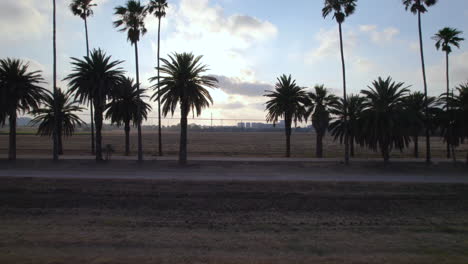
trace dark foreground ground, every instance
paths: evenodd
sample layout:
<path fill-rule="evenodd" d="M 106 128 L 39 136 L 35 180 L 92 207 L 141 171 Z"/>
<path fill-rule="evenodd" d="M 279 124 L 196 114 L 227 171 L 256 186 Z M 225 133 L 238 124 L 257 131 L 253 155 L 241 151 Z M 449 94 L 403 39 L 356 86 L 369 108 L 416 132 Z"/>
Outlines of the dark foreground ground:
<path fill-rule="evenodd" d="M 468 263 L 468 185 L 456 184 L 338 183 L 291 182 L 224 182 L 207 181 L 201 182 L 146 180 L 60 179 L 16 178 L 1 177 L 0 185 L 0 263 L 175 263 L 392 263 Z"/>

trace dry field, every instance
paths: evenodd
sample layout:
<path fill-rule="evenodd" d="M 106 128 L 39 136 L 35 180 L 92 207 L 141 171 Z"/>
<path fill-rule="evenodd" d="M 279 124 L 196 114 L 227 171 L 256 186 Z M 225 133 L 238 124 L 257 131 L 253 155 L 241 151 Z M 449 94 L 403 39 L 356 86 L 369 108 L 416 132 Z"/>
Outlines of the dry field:
<path fill-rule="evenodd" d="M 284 134 L 279 132 L 251 133 L 189 132 L 189 155 L 196 156 L 207 156 L 280 157 L 284 155 L 285 143 Z M 46 137 L 41 137 L 30 135 L 18 135 L 18 154 L 41 154 L 50 155 L 52 142 Z M 292 156 L 297 157 L 315 157 L 315 136 L 310 133 L 297 133 L 292 135 Z M 76 135 L 70 138 L 66 138 L 64 142 L 64 150 L 66 155 L 88 155 L 90 146 L 90 135 Z M 104 132 L 103 139 L 103 144 L 112 144 L 117 151 L 116 155 L 123 154 L 124 148 L 124 135 L 121 131 Z M 175 132 L 165 132 L 163 136 L 164 151 L 166 155 L 176 155 L 178 150 L 179 134 Z M 343 156 L 343 146 L 333 141 L 330 137 L 326 137 L 324 142 L 325 156 L 330 158 Z M 157 147 L 157 137 L 156 132 L 145 131 L 143 136 L 144 152 L 149 155 L 155 154 Z M 445 145 L 439 137 L 433 137 L 432 142 L 432 156 L 441 158 L 445 157 Z M 362 158 L 373 157 L 381 157 L 378 153 L 356 146 L 356 157 Z M 7 153 L 8 135 L 0 135 L 0 155 Z M 394 150 L 391 157 L 412 157 L 412 145 L 402 153 Z M 457 149 L 457 155 L 460 159 L 464 159 L 468 150 L 468 144 Z M 137 146 L 136 134 L 132 134 L 131 142 L 133 153 L 135 153 Z M 425 149 L 424 139 L 420 138 L 420 155 L 424 157 Z"/>
<path fill-rule="evenodd" d="M 349 263 L 369 263 L 390 264 L 411 263 L 464 264 L 468 262 L 468 185 L 432 184 L 320 183 L 288 182 L 276 183 L 147 181 L 47 179 L 26 179 L 1 178 L 0 190 L 0 263 L 68 264 L 83 263 L 107 264 L 138 263 L 204 263 L 208 264 L 241 263 L 247 264 L 312 263 L 334 264 Z"/>

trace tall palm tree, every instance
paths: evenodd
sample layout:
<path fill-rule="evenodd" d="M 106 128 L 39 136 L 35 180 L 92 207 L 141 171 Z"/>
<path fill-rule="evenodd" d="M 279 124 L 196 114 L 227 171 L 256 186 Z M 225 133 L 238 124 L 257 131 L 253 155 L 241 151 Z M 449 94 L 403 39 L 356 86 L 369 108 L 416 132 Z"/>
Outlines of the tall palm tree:
<path fill-rule="evenodd" d="M 386 164 L 389 161 L 391 149 L 396 148 L 402 150 L 409 145 L 410 140 L 406 126 L 406 114 L 404 110 L 404 99 L 410 90 L 403 87 L 405 83 L 395 83 L 389 76 L 385 81 L 380 77 L 372 83 L 372 87 L 368 86 L 368 90 L 362 90 L 361 93 L 365 96 L 364 109 L 361 116 L 362 131 L 362 135 L 359 139 L 361 145 L 365 145 L 376 152 L 379 148 Z"/>
<path fill-rule="evenodd" d="M 55 105 L 55 115 L 58 116 L 57 93 L 57 62 L 56 41 L 56 0 L 53 0 L 53 93 Z M 54 161 L 58 161 L 59 155 L 58 150 L 58 129 L 59 125 L 56 119 L 55 121 L 53 135 L 53 159 Z"/>
<path fill-rule="evenodd" d="M 148 10 L 150 14 L 154 14 L 158 21 L 158 37 L 157 60 L 157 72 L 158 82 L 159 84 L 159 80 L 160 72 L 159 70 L 160 66 L 160 38 L 161 24 L 161 20 L 166 14 L 166 9 L 168 6 L 167 0 L 150 0 L 148 6 Z M 158 99 L 158 144 L 159 156 L 163 156 L 162 145 L 162 136 L 161 113 L 161 103 Z M 159 85 L 158 88 L 159 93 Z"/>
<path fill-rule="evenodd" d="M 135 49 L 136 75 L 136 82 L 137 90 L 141 89 L 140 88 L 139 72 L 138 49 L 138 42 L 143 35 L 148 31 L 145 27 L 144 21 L 147 14 L 147 10 L 145 6 L 140 3 L 140 1 L 132 0 L 128 0 L 124 6 L 119 6 L 115 8 L 115 15 L 119 18 L 113 22 L 116 28 L 120 28 L 119 31 L 123 32 L 127 32 L 127 38 L 134 47 Z M 142 139 L 141 124 L 141 120 L 137 125 L 138 135 L 138 161 L 143 161 Z M 138 107 L 140 106 L 138 103 Z"/>
<path fill-rule="evenodd" d="M 72 72 L 64 79 L 69 82 L 70 91 L 69 92 L 73 94 L 78 101 L 82 103 L 86 102 L 91 98 L 95 110 L 94 115 L 94 119 L 96 127 L 96 161 L 102 161 L 102 138 L 101 133 L 103 121 L 103 114 L 106 105 L 106 101 L 110 96 L 111 89 L 117 85 L 123 77 L 124 71 L 118 66 L 124 61 L 115 61 L 111 60 L 111 56 L 107 56 L 101 49 L 91 51 L 90 55 L 83 58 L 84 59 L 71 58 L 73 67 Z"/>
<path fill-rule="evenodd" d="M 280 118 L 284 118 L 285 122 L 286 142 L 286 157 L 291 157 L 290 144 L 292 122 L 297 123 L 298 121 L 302 121 L 305 114 L 306 93 L 304 89 L 296 85 L 296 81 L 292 79 L 291 75 L 287 76 L 283 75 L 277 79 L 274 91 L 268 91 L 264 96 L 271 99 L 266 104 L 266 109 L 268 112 L 267 117 L 267 121 L 276 124 Z"/>
<path fill-rule="evenodd" d="M 218 80 L 211 76 L 202 75 L 208 70 L 206 65 L 201 64 L 202 55 L 196 57 L 191 53 L 183 53 L 179 54 L 175 53 L 169 56 L 169 60 L 161 59 L 163 66 L 159 69 L 166 76 L 159 78 L 161 79 L 159 84 L 160 90 L 157 95 L 157 99 L 162 101 L 162 111 L 164 116 L 167 116 L 170 111 L 173 116 L 178 105 L 180 105 L 181 121 L 180 120 L 181 127 L 179 161 L 180 165 L 185 165 L 187 161 L 187 117 L 190 112 L 199 116 L 204 108 L 209 107 L 213 102 L 209 92 L 206 88 L 213 88 L 217 87 Z M 158 77 L 157 76 L 149 79 L 154 82 Z"/>
<path fill-rule="evenodd" d="M 446 81 L 447 85 L 446 90 L 446 111 L 449 112 L 449 106 L 448 104 L 450 91 L 449 66 L 449 55 L 452 51 L 452 45 L 460 49 L 460 43 L 465 39 L 460 37 L 463 32 L 456 29 L 455 28 L 445 27 L 435 34 L 432 39 L 436 41 L 435 45 L 437 50 L 441 49 L 445 53 L 446 57 Z M 450 153 L 450 141 L 447 141 L 447 158 L 450 158 L 451 154 Z"/>
<path fill-rule="evenodd" d="M 409 123 L 408 124 L 409 135 L 412 137 L 414 144 L 414 157 L 419 159 L 419 136 L 425 127 L 426 122 L 425 107 L 425 95 L 420 92 L 414 92 L 405 97 L 403 102 L 405 110 L 405 114 Z M 430 117 L 434 117 L 434 116 L 438 109 L 436 106 L 436 97 L 429 97 L 428 100 Z M 436 123 L 430 120 L 432 125 Z"/>
<path fill-rule="evenodd" d="M 145 98 L 145 89 L 138 90 L 136 85 L 132 79 L 128 78 L 124 78 L 119 84 L 111 90 L 111 98 L 106 107 L 107 111 L 106 118 L 111 120 L 112 124 L 116 124 L 118 126 L 124 125 L 125 135 L 125 154 L 126 156 L 130 155 L 130 127 L 132 121 L 134 126 L 135 126 L 144 119 L 146 120 L 148 113 L 151 109 L 151 106 L 143 101 L 142 98 Z"/>
<path fill-rule="evenodd" d="M 340 48 L 341 54 L 342 67 L 343 81 L 343 99 L 345 114 L 344 112 L 345 120 L 344 126 L 347 126 L 347 102 L 346 79 L 346 74 L 345 65 L 343 44 L 342 31 L 342 24 L 348 16 L 352 15 L 355 11 L 357 3 L 357 0 L 325 0 L 324 4 L 324 8 L 322 10 L 322 15 L 325 19 L 329 15 L 333 13 L 333 17 L 339 25 Z M 345 163 L 349 165 L 349 145 L 348 138 L 347 134 L 345 134 Z"/>
<path fill-rule="evenodd" d="M 350 146 L 350 156 L 353 157 L 355 156 L 355 143 L 357 139 L 360 135 L 360 126 L 359 124 L 364 105 L 364 98 L 358 95 L 353 95 L 348 96 L 347 112 L 348 116 L 348 121 L 347 132 L 349 140 Z M 343 143 L 345 135 L 345 124 L 344 115 L 345 117 L 344 103 L 341 97 L 340 100 L 336 103 L 335 107 L 332 108 L 330 112 L 334 117 L 334 121 L 330 123 L 329 130 L 335 141 L 339 139 L 340 143 Z"/>
<path fill-rule="evenodd" d="M 80 126 L 85 123 L 74 112 L 82 112 L 84 109 L 78 106 L 76 101 L 72 101 L 70 95 L 63 93 L 61 89 L 58 88 L 56 97 L 58 101 L 57 103 L 59 115 L 58 116 L 58 130 L 57 134 L 58 138 L 58 149 L 59 155 L 63 155 L 63 144 L 62 140 L 63 136 L 72 136 L 76 126 Z M 36 117 L 30 122 L 33 126 L 39 124 L 37 134 L 43 136 L 53 136 L 55 120 L 54 98 L 52 94 L 47 93 L 43 101 L 44 107 L 36 109 L 31 112 Z"/>
<path fill-rule="evenodd" d="M 338 101 L 338 97 L 329 93 L 328 89 L 323 86 L 325 85 L 316 85 L 314 88 L 315 92 L 309 92 L 307 95 L 308 99 L 307 108 L 308 108 L 306 116 L 307 119 L 311 118 L 312 124 L 315 130 L 316 134 L 316 156 L 319 158 L 323 158 L 323 138 L 324 138 L 330 122 L 330 112 L 332 108 L 336 105 Z"/>
<path fill-rule="evenodd" d="M 87 21 L 88 17 L 92 16 L 93 12 L 92 7 L 98 6 L 91 2 L 94 0 L 72 0 L 70 6 L 71 12 L 72 10 L 73 15 L 78 16 L 84 21 L 85 28 L 85 32 L 86 46 L 87 56 L 89 56 L 90 48 L 89 49 L 88 26 Z M 94 156 L 95 152 L 94 128 L 93 115 L 93 105 L 94 104 L 90 103 L 91 131 L 91 147 L 92 153 Z"/>
<path fill-rule="evenodd" d="M 1 59 L 0 64 L 0 124 L 5 124 L 6 119 L 8 116 L 10 129 L 9 136 L 9 160 L 16 160 L 16 121 L 18 112 L 25 113 L 38 108 L 45 95 L 45 89 L 40 86 L 44 81 L 40 71 L 29 71 L 29 65 L 17 59 Z"/>
<path fill-rule="evenodd" d="M 426 120 L 429 120 L 429 116 L 427 86 L 426 72 L 425 65 L 424 54 L 422 33 L 421 14 L 428 12 L 428 7 L 432 6 L 436 4 L 438 0 L 403 0 L 403 5 L 405 6 L 406 10 L 410 10 L 413 14 L 417 14 L 418 18 L 419 41 L 420 45 L 420 51 L 422 68 L 423 82 L 424 86 L 425 104 L 425 110 Z M 431 156 L 430 135 L 430 131 L 429 124 L 426 124 L 426 163 L 429 164 L 431 163 Z"/>

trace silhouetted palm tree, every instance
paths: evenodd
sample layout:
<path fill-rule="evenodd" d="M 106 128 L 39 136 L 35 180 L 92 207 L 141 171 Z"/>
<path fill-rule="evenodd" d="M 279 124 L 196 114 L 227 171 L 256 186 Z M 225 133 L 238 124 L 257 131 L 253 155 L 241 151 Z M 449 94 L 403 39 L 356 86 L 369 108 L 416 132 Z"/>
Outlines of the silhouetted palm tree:
<path fill-rule="evenodd" d="M 130 123 L 133 122 L 134 127 L 144 119 L 146 120 L 148 113 L 151 109 L 150 105 L 144 102 L 141 98 L 145 98 L 145 89 L 137 89 L 137 87 L 133 80 L 129 78 L 124 78 L 118 85 L 111 90 L 111 101 L 107 104 L 106 109 L 107 109 L 106 118 L 111 120 L 112 124 L 116 124 L 118 126 L 124 125 L 125 135 L 125 154 L 126 156 L 130 155 Z"/>
<path fill-rule="evenodd" d="M 343 82 L 343 98 L 345 114 L 345 120 L 347 120 L 347 112 L 346 114 L 347 106 L 346 76 L 345 64 L 344 55 L 343 45 L 342 30 L 342 25 L 347 17 L 353 14 L 356 8 L 357 0 L 325 0 L 324 7 L 322 10 L 322 14 L 324 18 L 333 13 L 333 17 L 337 22 L 339 26 L 340 47 L 341 55 L 342 66 Z M 347 134 L 345 136 L 345 163 L 349 165 L 349 144 Z M 347 121 L 343 124 L 347 127 Z"/>
<path fill-rule="evenodd" d="M 408 95 L 404 100 L 404 106 L 405 110 L 406 120 L 408 120 L 408 127 L 409 135 L 411 136 L 414 143 L 414 157 L 419 159 L 419 136 L 424 129 L 426 124 L 425 105 L 425 95 L 420 92 L 415 92 Z M 436 98 L 432 97 L 428 98 L 430 118 L 433 119 L 438 109 L 435 104 L 436 104 Z M 435 124 L 434 120 L 430 120 L 430 124 Z"/>
<path fill-rule="evenodd" d="M 296 85 L 296 81 L 290 76 L 283 75 L 277 79 L 274 91 L 265 91 L 268 93 L 263 96 L 270 98 L 270 99 L 266 104 L 266 109 L 268 112 L 267 117 L 267 121 L 276 124 L 280 118 L 284 118 L 285 123 L 286 141 L 286 157 L 291 157 L 290 144 L 292 122 L 302 121 L 305 114 L 306 93 L 304 89 Z"/>
<path fill-rule="evenodd" d="M 351 157 L 355 157 L 355 143 L 357 139 L 360 135 L 360 130 L 359 123 L 363 109 L 364 105 L 364 98 L 357 95 L 348 96 L 347 112 L 348 116 L 348 123 L 347 130 L 350 146 L 350 153 Z M 345 135 L 344 108 L 344 103 L 342 98 L 341 98 L 331 110 L 331 114 L 335 117 L 333 122 L 330 123 L 329 130 L 335 141 L 339 139 L 340 143 L 343 143 Z"/>
<path fill-rule="evenodd" d="M 1 59 L 0 64 L 0 123 L 5 124 L 7 116 L 9 120 L 9 160 L 16 160 L 16 121 L 18 112 L 25 113 L 38 108 L 45 95 L 45 89 L 40 86 L 44 82 L 40 71 L 29 71 L 29 65 L 17 59 Z"/>
<path fill-rule="evenodd" d="M 460 44 L 464 39 L 459 36 L 464 32 L 454 29 L 456 28 L 445 27 L 433 36 L 433 38 L 436 42 L 435 45 L 438 51 L 440 49 L 445 52 L 446 58 L 446 80 L 447 84 L 446 91 L 446 111 L 448 111 L 449 107 L 448 103 L 450 91 L 449 67 L 449 55 L 452 51 L 452 45 L 460 49 Z M 447 144 L 447 158 L 450 158 L 451 155 L 450 144 L 448 139 Z"/>
<path fill-rule="evenodd" d="M 161 24 L 161 20 L 166 14 L 166 9 L 168 5 L 166 0 L 150 0 L 148 6 L 148 10 L 150 14 L 154 14 L 158 21 L 158 37 L 157 60 L 157 69 L 158 84 L 159 82 L 159 78 L 160 74 L 159 70 L 160 66 L 160 38 Z M 159 156 L 163 156 L 162 145 L 162 135 L 161 112 L 161 103 L 158 99 L 158 144 Z M 158 88 L 159 90 L 159 85 Z"/>
<path fill-rule="evenodd" d="M 162 101 L 162 112 L 164 116 L 168 116 L 169 112 L 173 115 L 179 103 L 180 104 L 181 122 L 180 150 L 179 153 L 179 163 L 184 166 L 187 162 L 187 117 L 190 112 L 199 116 L 204 108 L 208 108 L 213 101 L 207 88 L 212 88 L 217 87 L 218 80 L 211 76 L 202 75 L 208 70 L 206 65 L 201 64 L 202 55 L 197 57 L 190 53 L 186 53 L 178 54 L 169 55 L 169 60 L 161 59 L 163 64 L 160 70 L 166 76 L 162 76 L 159 84 L 160 90 L 155 98 Z M 152 81 L 157 80 L 157 76 L 150 79 Z"/>
<path fill-rule="evenodd" d="M 306 105 L 307 109 L 306 118 L 307 119 L 311 118 L 312 124 L 315 130 L 316 134 L 316 155 L 319 159 L 323 157 L 323 139 L 328 128 L 330 121 L 330 112 L 333 107 L 335 107 L 338 101 L 338 97 L 329 93 L 328 89 L 325 88 L 324 85 L 318 85 L 314 87 L 315 91 L 307 93 L 308 101 Z"/>
<path fill-rule="evenodd" d="M 89 56 L 90 48 L 89 49 L 88 26 L 87 21 L 88 17 L 92 16 L 93 12 L 92 7 L 97 6 L 97 5 L 91 2 L 94 0 L 72 0 L 70 6 L 71 11 L 75 16 L 79 16 L 84 21 L 85 29 L 86 46 L 87 56 Z M 95 155 L 95 146 L 94 133 L 93 110 L 93 105 L 94 104 L 90 103 L 90 114 L 91 120 L 90 118 L 91 128 L 91 146 L 92 154 Z"/>
<path fill-rule="evenodd" d="M 421 58 L 423 79 L 425 100 L 425 108 L 426 120 L 429 120 L 429 116 L 427 86 L 426 72 L 425 68 L 424 55 L 423 43 L 422 32 L 421 15 L 429 10 L 427 8 L 437 3 L 437 0 L 403 0 L 403 3 L 406 9 L 406 10 L 410 10 L 413 14 L 417 14 L 418 18 L 419 39 L 420 45 L 420 52 Z M 429 124 L 426 124 L 426 163 L 429 164 L 431 163 L 431 157 L 430 136 L 430 129 Z"/>
<path fill-rule="evenodd" d="M 111 56 L 107 56 L 101 49 L 91 51 L 90 55 L 82 59 L 72 58 L 73 72 L 65 78 L 69 83 L 70 88 L 69 92 L 74 94 L 76 99 L 82 103 L 86 102 L 91 98 L 95 108 L 94 117 L 96 128 L 96 161 L 102 161 L 102 141 L 101 132 L 103 120 L 103 113 L 105 109 L 107 99 L 109 98 L 111 89 L 116 86 L 123 77 L 124 71 L 118 66 L 124 61 L 112 61 Z"/>
<path fill-rule="evenodd" d="M 368 146 L 372 150 L 380 150 L 386 164 L 389 160 L 392 148 L 397 148 L 401 150 L 409 145 L 410 140 L 407 129 L 405 125 L 406 121 L 406 114 L 404 110 L 404 99 L 410 90 L 403 88 L 404 83 L 396 83 L 389 77 L 385 80 L 379 77 L 368 90 L 362 90 L 361 93 L 365 96 L 364 109 L 361 116 L 362 133 L 362 137 L 359 137 L 360 144 Z"/>
<path fill-rule="evenodd" d="M 55 99 L 57 95 L 57 61 L 56 40 L 56 0 L 53 0 L 53 95 Z M 54 161 L 58 161 L 59 156 L 58 141 L 58 127 L 59 125 L 56 119 L 55 126 L 55 127 L 53 135 L 53 159 Z M 55 114 L 57 117 L 58 113 L 58 107 L 59 106 L 55 105 Z M 54 100 L 55 104 L 58 100 Z"/>
<path fill-rule="evenodd" d="M 85 123 L 74 113 L 83 111 L 83 109 L 77 105 L 78 101 L 73 101 L 68 94 L 64 94 L 58 87 L 56 97 L 58 102 L 57 103 L 59 115 L 58 118 L 58 133 L 57 131 L 58 141 L 59 155 L 63 155 L 63 147 L 62 136 L 72 136 L 74 132 L 75 127 L 83 125 Z M 36 117 L 30 122 L 33 126 L 39 124 L 37 134 L 43 136 L 53 136 L 55 120 L 54 99 L 52 94 L 47 93 L 43 101 L 44 107 L 36 109 L 31 112 Z"/>
<path fill-rule="evenodd" d="M 119 18 L 114 22 L 114 26 L 121 29 L 118 30 L 122 32 L 127 32 L 127 38 L 130 42 L 135 48 L 136 76 L 136 82 L 137 90 L 139 90 L 140 81 L 139 80 L 139 72 L 138 49 L 138 42 L 143 35 L 147 32 L 144 22 L 147 12 L 146 7 L 140 3 L 140 1 L 130 0 L 126 2 L 125 6 L 119 6 L 115 8 L 115 14 Z M 143 161 L 142 137 L 141 126 L 141 122 L 137 124 L 138 136 L 138 161 Z"/>

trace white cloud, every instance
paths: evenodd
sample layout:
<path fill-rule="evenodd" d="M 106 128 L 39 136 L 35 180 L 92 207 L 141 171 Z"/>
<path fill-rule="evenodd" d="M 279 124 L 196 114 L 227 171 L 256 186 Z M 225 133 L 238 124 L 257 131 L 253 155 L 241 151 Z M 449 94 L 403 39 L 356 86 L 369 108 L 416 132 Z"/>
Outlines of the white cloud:
<path fill-rule="evenodd" d="M 263 21 L 254 17 L 243 15 L 235 15 L 227 16 L 224 11 L 220 6 L 212 6 L 209 0 L 182 0 L 178 6 L 174 6 L 174 10 L 172 16 L 168 18 L 168 22 L 173 29 L 166 38 L 163 38 L 161 49 L 162 54 L 173 52 L 192 52 L 197 55 L 204 55 L 203 63 L 207 64 L 219 74 L 246 79 L 253 78 L 252 60 L 246 57 L 244 53 L 253 47 L 266 43 L 266 41 L 276 37 L 278 30 L 274 25 L 267 21 Z M 157 43 L 153 43 L 154 51 Z"/>
<path fill-rule="evenodd" d="M 39 9 L 34 6 L 34 0 L 3 0 L 0 9 L 0 34 L 2 35 L 2 39 L 11 41 L 28 39 L 40 37 L 43 30 L 44 30 L 47 23 L 47 17 L 39 11 Z"/>
<path fill-rule="evenodd" d="M 305 62 L 311 64 L 318 62 L 326 58 L 331 57 L 339 57 L 340 55 L 339 49 L 340 47 L 338 30 L 334 28 L 329 30 L 320 29 L 319 33 L 316 34 L 315 38 L 319 43 L 318 47 L 312 50 L 306 54 L 305 58 Z M 358 39 L 356 34 L 352 31 L 346 31 L 343 37 L 345 53 L 349 56 L 353 51 L 357 44 Z"/>
<path fill-rule="evenodd" d="M 379 31 L 377 26 L 375 25 L 361 25 L 359 28 L 361 32 L 363 32 L 369 34 L 371 39 L 374 43 L 381 44 L 385 44 L 394 40 L 394 39 L 400 32 L 397 28 L 393 27 L 388 27 L 381 31 Z"/>

